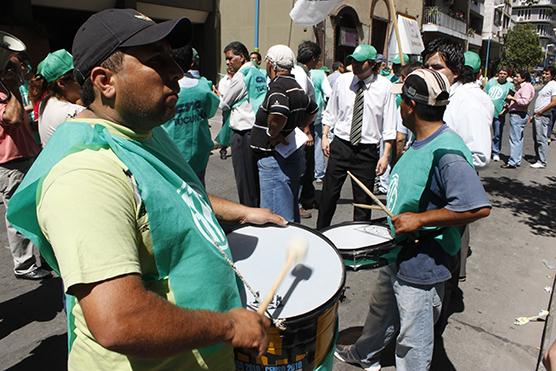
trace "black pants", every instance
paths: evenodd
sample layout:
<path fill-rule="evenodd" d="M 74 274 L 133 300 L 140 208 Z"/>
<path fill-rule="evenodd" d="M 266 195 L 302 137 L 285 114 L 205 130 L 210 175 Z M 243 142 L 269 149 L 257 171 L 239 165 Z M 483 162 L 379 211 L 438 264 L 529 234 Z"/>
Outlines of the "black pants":
<path fill-rule="evenodd" d="M 250 147 L 251 139 L 251 130 L 239 131 L 234 130 L 231 141 L 231 145 L 232 161 L 238 194 L 239 202 L 244 205 L 252 207 L 259 207 L 260 202 L 259 197 L 259 184 L 258 169 L 255 155 Z"/>
<path fill-rule="evenodd" d="M 301 192 L 299 201 L 302 208 L 307 209 L 312 209 L 315 202 L 315 189 L 313 184 L 315 163 L 314 154 L 315 149 L 313 144 L 313 146 L 305 146 L 305 170 L 303 175 L 301 179 Z M 314 138 L 314 129 L 311 123 L 311 132 Z"/>
<path fill-rule="evenodd" d="M 340 196 L 341 189 L 346 178 L 348 170 L 362 182 L 372 191 L 375 179 L 375 171 L 379 154 L 377 145 L 373 144 L 360 144 L 356 146 L 351 145 L 349 142 L 336 137 L 330 145 L 330 155 L 324 179 L 317 223 L 317 229 L 328 227 L 331 223 L 336 207 L 337 202 Z M 354 203 L 372 204 L 372 199 L 352 180 L 353 198 Z M 353 220 L 358 221 L 363 221 L 370 220 L 371 216 L 371 210 L 358 208 L 354 208 Z"/>

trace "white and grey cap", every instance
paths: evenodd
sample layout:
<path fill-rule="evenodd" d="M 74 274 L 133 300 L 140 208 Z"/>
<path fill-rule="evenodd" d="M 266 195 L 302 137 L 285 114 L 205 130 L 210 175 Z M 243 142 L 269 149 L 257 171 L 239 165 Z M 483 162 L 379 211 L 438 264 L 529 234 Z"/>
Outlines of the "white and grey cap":
<path fill-rule="evenodd" d="M 265 59 L 271 63 L 276 67 L 287 69 L 291 69 L 295 64 L 295 60 L 296 60 L 294 52 L 286 45 L 279 44 L 275 45 L 268 49 Z"/>
<path fill-rule="evenodd" d="M 431 106 L 446 106 L 449 102 L 449 96 L 450 84 L 445 75 L 436 71 L 429 69 L 417 69 L 408 75 L 403 83 L 394 84 L 392 88 L 392 93 L 402 94 L 410 99 L 423 104 Z"/>

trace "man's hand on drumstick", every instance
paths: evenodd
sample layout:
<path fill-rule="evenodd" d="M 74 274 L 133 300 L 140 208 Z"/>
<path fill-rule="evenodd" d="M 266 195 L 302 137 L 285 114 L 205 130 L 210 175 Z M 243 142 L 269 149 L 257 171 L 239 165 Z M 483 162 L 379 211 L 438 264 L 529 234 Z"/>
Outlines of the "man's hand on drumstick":
<path fill-rule="evenodd" d="M 391 219 L 394 226 L 396 234 L 408 233 L 413 232 L 423 227 L 420 216 L 419 214 L 410 212 L 406 212 L 395 216 Z"/>
<path fill-rule="evenodd" d="M 227 314 L 231 320 L 231 326 L 227 338 L 229 343 L 234 347 L 240 348 L 253 349 L 258 352 L 258 355 L 262 355 L 267 350 L 268 344 L 267 334 L 266 332 L 271 323 L 269 319 L 259 313 L 240 308 L 230 310 Z"/>

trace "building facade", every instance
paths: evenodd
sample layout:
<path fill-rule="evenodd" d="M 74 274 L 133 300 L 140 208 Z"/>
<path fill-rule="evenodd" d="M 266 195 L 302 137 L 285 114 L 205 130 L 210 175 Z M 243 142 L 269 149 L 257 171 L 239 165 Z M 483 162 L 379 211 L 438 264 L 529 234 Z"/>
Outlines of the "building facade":
<path fill-rule="evenodd" d="M 555 48 L 556 41 L 554 29 L 556 26 L 556 0 L 513 0 L 512 7 L 512 15 L 516 23 L 521 24 L 529 24 L 533 26 L 540 38 L 540 44 L 543 49 L 544 55 L 544 66 L 550 65 L 555 63 L 556 47 Z"/>
<path fill-rule="evenodd" d="M 502 55 L 502 50 L 504 43 L 504 39 L 508 31 L 512 27 L 514 23 L 512 19 L 512 3 L 508 0 L 485 0 L 485 8 L 483 28 L 482 32 L 483 48 L 482 58 L 488 75 L 492 75 L 496 70 Z"/>

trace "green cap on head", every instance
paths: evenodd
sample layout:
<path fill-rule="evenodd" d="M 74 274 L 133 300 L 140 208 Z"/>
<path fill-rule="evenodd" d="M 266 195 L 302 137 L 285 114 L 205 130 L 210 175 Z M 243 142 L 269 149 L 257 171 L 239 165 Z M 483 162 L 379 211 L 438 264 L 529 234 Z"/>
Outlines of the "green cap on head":
<path fill-rule="evenodd" d="M 64 49 L 60 49 L 52 53 L 49 53 L 45 59 L 39 63 L 37 69 L 37 73 L 41 75 L 45 78 L 48 83 L 52 82 L 58 79 L 68 72 L 74 69 L 73 58 L 71 54 Z"/>
<path fill-rule="evenodd" d="M 393 57 L 392 62 L 394 64 L 401 64 L 399 54 L 397 54 Z M 409 63 L 409 56 L 403 53 L 402 52 L 404 65 Z"/>
<path fill-rule="evenodd" d="M 481 61 L 480 57 L 477 53 L 470 51 L 468 51 L 464 53 L 464 65 L 469 67 L 472 68 L 473 72 L 479 72 L 479 71 L 481 67 Z"/>
<path fill-rule="evenodd" d="M 363 62 L 367 60 L 376 60 L 377 55 L 377 51 L 376 50 L 372 45 L 366 44 L 359 44 L 355 49 L 353 53 L 347 57 L 348 61 L 352 58 L 357 61 L 359 62 Z"/>

